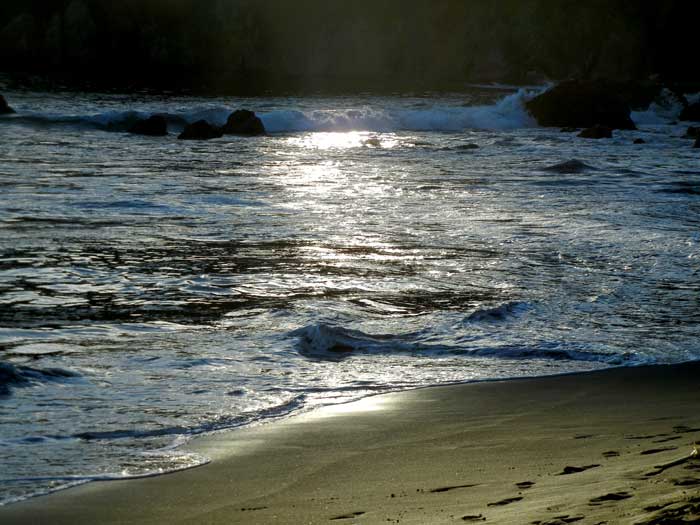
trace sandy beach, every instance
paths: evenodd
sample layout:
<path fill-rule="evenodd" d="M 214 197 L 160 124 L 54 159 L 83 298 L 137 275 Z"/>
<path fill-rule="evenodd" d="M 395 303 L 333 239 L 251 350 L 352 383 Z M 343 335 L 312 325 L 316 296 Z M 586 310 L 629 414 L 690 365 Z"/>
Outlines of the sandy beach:
<path fill-rule="evenodd" d="M 290 523 L 372 523 L 434 523 L 633 524 L 696 523 L 700 520 L 700 460 L 691 457 L 695 440 L 700 440 L 700 390 L 698 386 L 700 364 L 695 364 L 618 369 L 575 375 L 429 388 L 368 398 L 360 402 L 328 408 L 278 422 L 206 437 L 191 443 L 189 447 L 211 457 L 211 464 L 185 472 L 139 480 L 95 483 L 0 508 L 2 524 L 26 523 Z"/>

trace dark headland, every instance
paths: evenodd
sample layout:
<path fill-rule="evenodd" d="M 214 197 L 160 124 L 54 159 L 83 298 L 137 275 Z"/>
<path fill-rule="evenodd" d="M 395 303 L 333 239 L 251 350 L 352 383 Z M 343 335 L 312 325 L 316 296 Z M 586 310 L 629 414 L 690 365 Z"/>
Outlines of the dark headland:
<path fill-rule="evenodd" d="M 75 86 L 99 89 L 125 89 L 144 87 L 193 90 L 197 92 L 243 94 L 381 91 L 390 92 L 459 90 L 469 83 L 490 82 L 529 84 L 570 78 L 627 81 L 647 80 L 651 76 L 665 83 L 700 83 L 700 69 L 696 67 L 697 38 L 696 32 L 700 3 L 679 0 L 657 1 L 621 0 L 401 0 L 330 2 L 323 0 L 239 0 L 217 1 L 171 0 L 55 0 L 4 0 L 0 5 L 0 68 L 21 83 L 49 87 Z"/>

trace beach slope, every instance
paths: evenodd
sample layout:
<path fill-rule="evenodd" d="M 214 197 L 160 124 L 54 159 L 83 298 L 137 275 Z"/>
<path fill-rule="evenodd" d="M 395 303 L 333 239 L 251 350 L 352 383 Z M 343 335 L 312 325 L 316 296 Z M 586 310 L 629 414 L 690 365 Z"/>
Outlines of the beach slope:
<path fill-rule="evenodd" d="M 148 479 L 95 483 L 0 508 L 0 524 L 67 523 L 249 523 L 424 524 L 435 523 L 632 524 L 697 523 L 700 519 L 700 459 L 690 457 L 696 440 L 700 441 L 700 363 L 682 365 L 627 368 L 574 375 L 437 387 L 373 397 L 356 403 L 327 408 L 274 423 L 209 436 L 193 442 L 189 447 L 213 458 L 210 464 L 196 469 Z"/>

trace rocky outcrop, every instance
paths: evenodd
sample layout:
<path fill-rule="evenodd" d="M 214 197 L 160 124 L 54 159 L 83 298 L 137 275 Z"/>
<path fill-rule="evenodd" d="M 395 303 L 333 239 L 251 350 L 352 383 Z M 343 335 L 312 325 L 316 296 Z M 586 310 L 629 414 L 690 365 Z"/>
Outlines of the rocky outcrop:
<path fill-rule="evenodd" d="M 0 114 L 8 114 L 16 112 L 8 105 L 8 104 L 5 99 L 1 94 L 0 96 Z"/>
<path fill-rule="evenodd" d="M 167 120 L 162 116 L 155 115 L 145 119 L 138 120 L 128 131 L 128 133 L 140 135 L 153 136 L 164 136 L 168 134 L 167 129 Z"/>
<path fill-rule="evenodd" d="M 594 139 L 613 138 L 613 130 L 605 126 L 597 125 L 592 127 L 585 129 L 578 134 L 578 137 L 585 138 Z"/>
<path fill-rule="evenodd" d="M 684 121 L 689 121 L 700 122 L 700 102 L 696 102 L 685 107 L 679 116 L 679 120 Z"/>
<path fill-rule="evenodd" d="M 630 108 L 623 98 L 617 94 L 610 84 L 600 81 L 565 81 L 527 102 L 527 109 L 540 125 L 547 127 L 580 128 L 589 128 L 598 125 L 613 129 L 637 129 L 630 117 Z"/>
<path fill-rule="evenodd" d="M 226 123 L 223 128 L 223 134 L 247 136 L 257 136 L 264 135 L 266 132 L 264 125 L 260 118 L 252 111 L 241 109 L 233 112 L 228 118 Z"/>
<path fill-rule="evenodd" d="M 207 140 L 222 137 L 223 133 L 221 128 L 213 126 L 203 119 L 187 125 L 183 131 L 177 138 L 181 140 Z"/>

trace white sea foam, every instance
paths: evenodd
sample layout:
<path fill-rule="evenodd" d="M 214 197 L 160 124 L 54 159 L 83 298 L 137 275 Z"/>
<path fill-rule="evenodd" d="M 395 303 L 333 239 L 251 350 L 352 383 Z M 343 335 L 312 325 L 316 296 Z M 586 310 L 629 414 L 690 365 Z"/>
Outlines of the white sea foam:
<path fill-rule="evenodd" d="M 420 131 L 457 132 L 468 129 L 501 130 L 535 127 L 537 122 L 530 116 L 525 107 L 525 101 L 535 95 L 537 91 L 522 89 L 490 105 L 468 106 L 446 105 L 437 104 L 418 109 L 401 107 L 389 108 L 366 105 L 357 108 L 343 109 L 320 109 L 303 111 L 294 109 L 276 110 L 258 113 L 269 133 L 369 131 L 373 132 Z M 154 115 L 164 116 L 171 126 L 180 127 L 199 120 L 205 120 L 214 125 L 223 125 L 234 108 L 221 105 L 204 105 L 167 112 L 156 110 L 113 110 L 91 115 L 64 115 L 52 113 L 30 112 L 17 114 L 12 120 L 43 125 L 59 124 L 80 125 L 113 131 L 125 131 L 138 120 Z"/>
<path fill-rule="evenodd" d="M 359 109 L 341 110 L 319 110 L 308 112 L 289 110 L 268 112 L 260 115 L 267 130 L 272 133 L 321 131 L 325 132 L 340 131 L 373 131 L 377 132 L 400 131 L 459 131 L 467 129 L 492 129 L 497 130 L 514 129 L 537 126 L 535 120 L 530 116 L 523 103 L 534 94 L 530 91 L 521 90 L 491 105 L 461 107 L 437 105 L 429 108 L 413 109 L 379 109 L 367 107 Z"/>
<path fill-rule="evenodd" d="M 674 93 L 667 89 L 664 89 L 656 101 L 652 102 L 646 110 L 640 111 L 632 111 L 631 118 L 637 126 L 644 125 L 661 125 L 668 124 L 673 121 L 677 120 L 683 108 L 682 102 Z"/>

